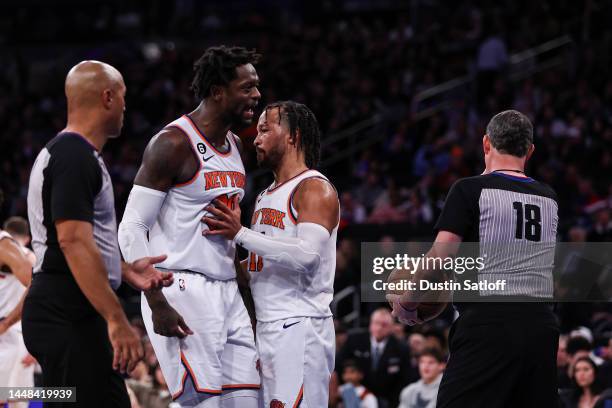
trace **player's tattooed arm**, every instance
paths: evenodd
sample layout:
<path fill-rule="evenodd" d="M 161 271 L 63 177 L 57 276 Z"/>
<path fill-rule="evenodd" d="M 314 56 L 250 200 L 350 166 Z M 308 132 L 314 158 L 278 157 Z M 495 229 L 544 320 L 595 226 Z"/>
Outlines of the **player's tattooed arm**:
<path fill-rule="evenodd" d="M 145 150 L 141 167 L 139 169 L 135 179 L 134 184 L 139 185 L 161 191 L 168 191 L 173 185 L 189 181 L 195 174 L 198 170 L 198 164 L 194 153 L 186 136 L 177 128 L 170 127 L 164 129 L 152 138 Z"/>
<path fill-rule="evenodd" d="M 137 173 L 134 184 L 139 185 L 160 191 L 167 191 L 175 184 L 185 182 L 191 179 L 198 169 L 198 164 L 189 142 L 184 134 L 177 128 L 170 127 L 164 129 L 152 138 L 144 152 L 142 164 Z M 160 288 L 145 291 L 145 296 L 152 311 L 152 317 L 155 333 L 166 336 L 182 338 L 192 333 L 182 317 L 167 301 Z"/>

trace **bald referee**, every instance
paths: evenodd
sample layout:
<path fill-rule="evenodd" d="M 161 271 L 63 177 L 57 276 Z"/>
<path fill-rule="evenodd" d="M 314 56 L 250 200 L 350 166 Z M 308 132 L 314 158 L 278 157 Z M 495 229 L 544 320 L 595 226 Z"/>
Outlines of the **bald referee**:
<path fill-rule="evenodd" d="M 121 74 L 109 65 L 94 61 L 84 61 L 72 68 L 66 77 L 65 90 L 67 99 L 68 121 L 66 128 L 50 141 L 39 154 L 31 172 L 28 195 L 28 211 L 32 232 L 32 244 L 37 258 L 31 286 L 24 303 L 22 322 L 25 345 L 43 368 L 43 386 L 76 387 L 77 403 L 65 403 L 70 407 L 131 407 L 123 379 L 117 371 L 131 371 L 143 354 L 140 340 L 131 328 L 114 292 L 123 279 L 139 290 L 171 285 L 173 275 L 157 271 L 152 265 L 163 260 L 165 256 L 143 258 L 131 264 L 122 263 L 118 246 L 112 184 L 100 153 L 107 140 L 118 136 L 122 127 L 126 90 Z"/>
<path fill-rule="evenodd" d="M 534 151 L 532 125 L 527 117 L 518 111 L 508 110 L 495 115 L 488 124 L 483 146 L 486 169 L 482 175 L 458 180 L 451 188 L 436 226 L 438 233 L 429 256 L 446 258 L 455 254 L 461 242 L 474 242 L 492 249 L 474 280 L 507 280 L 507 291 L 479 291 L 479 302 L 454 303 L 460 315 L 453 325 L 449 337 L 450 358 L 440 385 L 437 402 L 437 408 L 557 407 L 556 359 L 559 331 L 557 321 L 548 301 L 552 300 L 553 289 L 552 272 L 558 219 L 556 194 L 550 187 L 524 175 L 525 164 Z M 401 296 L 389 295 L 396 316 L 403 322 L 412 324 L 421 322 L 411 300 L 412 292 Z M 508 303 L 509 296 L 529 301 Z"/>

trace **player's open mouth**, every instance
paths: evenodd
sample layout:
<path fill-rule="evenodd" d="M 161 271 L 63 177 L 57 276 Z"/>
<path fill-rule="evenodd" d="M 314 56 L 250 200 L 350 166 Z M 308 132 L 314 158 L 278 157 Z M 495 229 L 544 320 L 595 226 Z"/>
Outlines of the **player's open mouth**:
<path fill-rule="evenodd" d="M 252 108 L 248 108 L 244 110 L 244 116 L 249 119 L 252 119 L 254 116 L 254 109 Z"/>

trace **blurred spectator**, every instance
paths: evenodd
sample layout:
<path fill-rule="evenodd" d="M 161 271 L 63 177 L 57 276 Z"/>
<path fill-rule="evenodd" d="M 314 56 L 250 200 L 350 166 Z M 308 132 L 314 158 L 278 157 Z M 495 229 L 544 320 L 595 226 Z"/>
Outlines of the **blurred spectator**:
<path fill-rule="evenodd" d="M 392 332 L 393 336 L 402 343 L 406 343 L 406 338 L 405 327 L 402 323 L 395 321 L 393 325 Z"/>
<path fill-rule="evenodd" d="M 442 353 L 438 349 L 432 348 L 427 348 L 419 355 L 418 360 L 419 373 L 421 378 L 420 380 L 407 386 L 400 394 L 400 404 L 398 408 L 436 408 L 437 394 L 446 362 Z"/>
<path fill-rule="evenodd" d="M 606 206 L 599 209 L 595 212 L 594 217 L 594 221 L 590 234 L 589 232 L 588 241 L 591 242 L 612 242 L 612 220 L 610 215 L 611 209 Z"/>
<path fill-rule="evenodd" d="M 573 377 L 572 376 L 574 365 L 579 358 L 588 357 L 592 349 L 591 343 L 585 337 L 579 336 L 575 336 L 568 339 L 566 347 L 566 351 L 568 358 L 567 371 L 566 369 L 565 375 L 559 373 L 559 388 L 568 388 L 571 386 Z"/>
<path fill-rule="evenodd" d="M 366 388 L 361 384 L 363 377 L 363 372 L 357 363 L 353 360 L 346 360 L 342 369 L 342 379 L 344 383 L 339 389 L 342 401 L 341 408 L 378 408 L 378 403 L 376 397 Z"/>
<path fill-rule="evenodd" d="M 392 335 L 393 325 L 393 319 L 389 310 L 384 307 L 373 312 L 370 318 L 369 331 L 349 335 L 345 345 L 339 352 L 336 363 L 336 367 L 341 368 L 347 360 L 355 360 L 364 373 L 363 385 L 376 395 L 380 408 L 391 408 L 397 406 L 401 389 L 411 381 L 410 375 L 409 350 L 407 346 L 401 343 Z"/>
<path fill-rule="evenodd" d="M 350 191 L 346 191 L 341 194 L 340 199 L 340 205 L 342 210 L 341 215 L 341 226 L 345 226 L 351 224 L 359 224 L 365 222 L 366 218 L 366 211 L 364 206 L 359 202 L 354 199 Z"/>
<path fill-rule="evenodd" d="M 370 223 L 378 224 L 395 223 L 401 223 L 409 221 L 408 210 L 408 204 L 402 195 L 402 193 L 396 186 L 395 182 L 391 181 L 384 192 L 378 196 L 371 214 L 367 220 Z"/>
<path fill-rule="evenodd" d="M 602 391 L 597 376 L 597 365 L 588 357 L 580 357 L 574 363 L 572 371 L 572 380 L 573 378 L 572 388 L 562 393 L 561 398 L 564 408 L 593 408 Z"/>
<path fill-rule="evenodd" d="M 441 353 L 445 354 L 447 351 L 447 339 L 444 333 L 437 329 L 431 328 L 423 333 L 425 344 L 424 343 L 425 348 L 431 348 L 439 350 Z"/>
<path fill-rule="evenodd" d="M 132 390 L 138 401 L 143 408 L 168 408 L 172 400 L 171 396 L 164 378 L 160 367 L 157 365 L 151 369 L 151 375 L 144 375 L 141 368 L 138 367 L 133 373 L 135 377 L 127 381 L 128 387 Z M 140 376 L 145 379 L 141 380 L 136 378 Z M 152 376 L 152 382 L 148 379 Z"/>

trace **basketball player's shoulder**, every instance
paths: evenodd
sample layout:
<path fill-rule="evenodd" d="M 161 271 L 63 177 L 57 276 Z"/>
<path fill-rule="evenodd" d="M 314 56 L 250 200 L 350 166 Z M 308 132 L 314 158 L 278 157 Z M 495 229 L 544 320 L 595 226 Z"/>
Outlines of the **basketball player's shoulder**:
<path fill-rule="evenodd" d="M 177 169 L 181 167 L 184 162 L 185 158 L 192 154 L 189 140 L 187 135 L 180 128 L 173 126 L 166 126 L 151 138 L 145 150 L 145 160 L 151 160 L 158 163 L 163 163 L 167 166 Z"/>
<path fill-rule="evenodd" d="M 185 152 L 189 152 L 190 146 L 188 137 L 183 130 L 175 126 L 170 125 L 163 128 L 151 138 L 147 147 L 157 151 L 166 151 L 166 154 Z"/>
<path fill-rule="evenodd" d="M 326 217 L 329 216 L 330 226 L 339 217 L 339 201 L 337 192 L 335 188 L 327 178 L 319 176 L 314 176 L 306 178 L 300 182 L 296 188 L 293 203 L 297 211 L 301 213 L 305 211 L 312 213 L 326 214 Z"/>
<path fill-rule="evenodd" d="M 298 185 L 295 192 L 296 199 L 304 199 L 319 200 L 325 202 L 330 201 L 335 204 L 337 202 L 338 196 L 337 191 L 330 181 L 320 173 L 317 175 L 309 177 L 302 180 Z"/>

